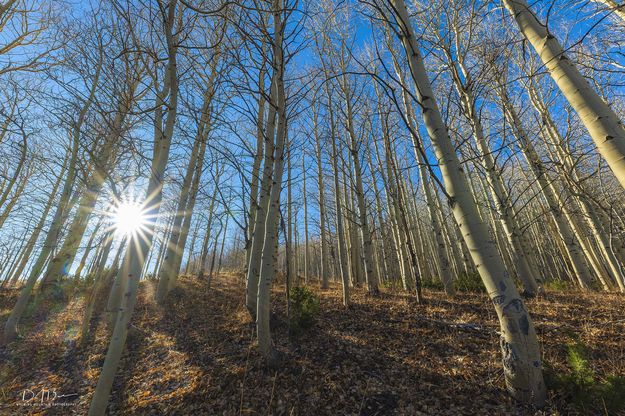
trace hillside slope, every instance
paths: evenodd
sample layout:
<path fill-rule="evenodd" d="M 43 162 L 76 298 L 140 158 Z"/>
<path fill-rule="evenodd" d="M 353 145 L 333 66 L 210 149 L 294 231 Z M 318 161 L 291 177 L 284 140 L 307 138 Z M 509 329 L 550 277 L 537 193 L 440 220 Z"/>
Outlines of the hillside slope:
<path fill-rule="evenodd" d="M 427 304 L 418 306 L 410 295 L 387 290 L 377 299 L 366 296 L 356 288 L 351 309 L 343 310 L 339 287 L 319 292 L 321 307 L 313 328 L 296 337 L 288 337 L 283 288 L 275 289 L 273 336 L 278 349 L 284 353 L 284 364 L 278 371 L 265 369 L 253 345 L 254 326 L 244 307 L 244 285 L 238 277 L 225 274 L 214 279 L 211 288 L 194 278 L 181 278 L 163 313 L 151 300 L 155 285 L 149 281 L 142 283 L 132 334 L 112 392 L 111 415 L 306 415 L 535 414 L 532 410 L 513 403 L 504 391 L 495 314 L 485 294 L 460 294 L 452 301 L 439 292 L 426 291 Z M 78 349 L 76 342 L 84 302 L 79 295 L 65 307 L 51 307 L 46 326 L 39 324 L 40 316 L 30 318 L 31 332 L 1 351 L 6 362 L 1 371 L 3 414 L 85 415 L 106 352 L 107 332 L 101 323 L 88 349 Z M 615 295 L 550 293 L 547 298 L 528 301 L 543 348 L 545 360 L 558 371 L 567 371 L 565 344 L 576 338 L 590 346 L 591 362 L 597 375 L 625 374 L 625 323 L 622 316 L 623 298 Z M 56 400 L 55 406 L 21 405 L 23 390 L 38 392 L 43 388 L 68 396 Z M 547 408 L 539 414 L 575 414 L 566 397 L 552 394 Z M 14 296 L 4 295 L 1 306 L 5 317 Z"/>

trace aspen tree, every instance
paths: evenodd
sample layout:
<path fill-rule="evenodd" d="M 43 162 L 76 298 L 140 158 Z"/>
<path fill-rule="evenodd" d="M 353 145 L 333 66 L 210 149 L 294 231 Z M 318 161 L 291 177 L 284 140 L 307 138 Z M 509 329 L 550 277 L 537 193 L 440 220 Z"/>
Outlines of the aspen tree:
<path fill-rule="evenodd" d="M 204 162 L 208 138 L 204 133 L 199 149 L 191 183 L 185 207 L 185 214 L 177 240 L 176 248 L 173 254 L 171 273 L 168 283 L 168 290 L 171 290 L 175 285 L 180 272 L 183 257 L 194 211 L 200 180 L 203 172 Z M 189 259 L 192 257 L 190 252 Z"/>
<path fill-rule="evenodd" d="M 532 403 L 537 406 L 543 406 L 546 399 L 546 391 L 541 370 L 540 351 L 534 327 L 521 299 L 508 273 L 493 241 L 489 237 L 485 224 L 479 220 L 474 202 L 468 186 L 466 177 L 460 164 L 446 127 L 439 112 L 421 55 L 405 4 L 403 0 L 392 0 L 390 12 L 398 26 L 398 34 L 406 53 L 418 100 L 423 109 L 422 115 L 440 165 L 446 190 L 450 198 L 449 202 L 471 254 L 494 305 L 501 325 L 501 345 L 506 383 L 511 394 L 520 401 Z"/>
<path fill-rule="evenodd" d="M 287 151 L 287 199 L 286 216 L 287 228 L 285 237 L 288 241 L 288 245 L 285 247 L 286 265 L 293 278 L 292 282 L 295 287 L 300 286 L 299 277 L 296 262 L 297 252 L 294 247 L 293 212 L 292 187 L 292 180 L 291 147 L 289 144 Z"/>
<path fill-rule="evenodd" d="M 353 103 L 353 98 L 354 94 L 350 85 L 346 74 L 347 70 L 347 63 L 345 59 L 346 49 L 346 39 L 341 35 L 340 44 L 340 51 L 337 50 L 341 74 L 339 84 L 343 97 L 345 109 L 345 120 L 346 128 L 349 139 L 348 152 L 351 157 L 351 164 L 353 168 L 349 172 L 354 175 L 355 183 L 354 191 L 358 208 L 358 226 L 362 240 L 364 258 L 365 280 L 367 285 L 367 289 L 370 294 L 375 294 L 379 293 L 377 278 L 374 273 L 373 266 L 373 254 L 371 232 L 368 221 L 367 205 L 365 198 L 362 176 L 363 173 L 360 161 L 359 149 L 365 144 L 356 136 Z M 360 266 L 361 262 L 359 258 L 356 258 L 356 264 Z M 360 276 L 360 272 L 356 272 L 356 276 Z M 353 244 L 359 248 L 360 244 Z M 356 252 L 356 257 L 360 256 Z"/>
<path fill-rule="evenodd" d="M 398 218 L 398 211 L 395 194 L 396 196 L 394 181 L 389 157 L 385 157 L 384 169 L 380 169 L 380 175 L 384 185 L 385 197 L 389 212 L 389 218 L 392 235 L 393 247 L 390 249 L 395 253 L 396 261 L 402 283 L 403 290 L 408 290 L 407 273 L 405 269 L 405 263 L 404 259 L 407 258 L 406 249 L 403 239 L 405 235 L 400 228 Z M 382 132 L 382 137 L 384 145 L 385 155 L 389 154 L 389 144 L 387 139 L 388 135 L 388 124 L 381 118 Z M 376 153 L 376 158 L 379 166 L 383 166 L 381 155 L 376 141 L 374 141 L 374 146 Z"/>
<path fill-rule="evenodd" d="M 24 132 L 22 126 L 23 138 L 20 144 L 20 157 L 17 163 L 17 165 L 2 193 L 0 196 L 0 207 L 6 205 L 2 212 L 0 214 L 0 229 L 9 216 L 22 193 L 26 184 L 29 174 L 24 175 L 20 175 L 24 168 L 30 165 L 25 162 L 28 154 L 28 135 Z M 17 188 L 14 188 L 17 182 Z"/>
<path fill-rule="evenodd" d="M 392 223 L 395 229 L 395 244 L 398 254 L 399 267 L 401 272 L 403 289 L 408 290 L 410 277 L 415 283 L 415 287 L 418 301 L 420 301 L 421 295 L 419 268 L 416 253 L 415 243 L 412 240 L 411 228 L 406 209 L 407 209 L 406 198 L 402 186 L 402 182 L 393 153 L 389 136 L 390 130 L 388 119 L 388 114 L 381 112 L 385 116 L 381 117 L 382 133 L 385 155 L 386 178 L 385 183 L 388 203 L 392 206 Z M 379 162 L 380 157 L 377 151 L 377 144 L 375 144 Z M 380 93 L 375 93 L 379 97 Z"/>
<path fill-rule="evenodd" d="M 9 247 L 8 251 L 8 255 L 6 257 L 6 269 L 9 270 L 14 269 L 16 265 L 20 258 L 20 254 L 24 249 L 26 245 L 26 236 L 31 233 L 31 221 L 28 222 L 22 234 L 15 236 L 13 240 L 13 244 Z M 4 279 L 2 287 L 7 285 L 11 286 L 16 282 L 10 282 L 6 279 Z M 4 268 L 0 272 L 0 276 L 4 270 Z"/>
<path fill-rule="evenodd" d="M 564 240 L 581 287 L 586 289 L 590 287 L 592 273 L 587 266 L 581 265 L 589 263 L 599 278 L 604 280 L 603 272 L 600 265 L 596 263 L 579 227 L 578 223 L 561 197 L 542 162 L 513 108 L 509 102 L 506 94 L 502 92 L 506 116 L 510 118 L 510 122 L 518 139 L 523 153 L 526 158 L 540 185 L 543 194 L 556 218 L 559 230 L 565 236 Z M 588 263 L 583 263 L 585 258 Z M 578 252 L 581 247 L 582 253 Z"/>
<path fill-rule="evenodd" d="M 96 224 L 93 230 L 85 247 L 84 253 L 74 274 L 74 279 L 79 279 L 83 270 L 85 266 L 89 255 L 91 251 L 94 246 L 94 241 L 98 233 L 103 221 L 103 217 L 101 217 Z"/>
<path fill-rule="evenodd" d="M 454 50 L 446 41 L 443 36 L 436 33 L 439 41 L 439 46 L 445 55 L 455 88 L 461 100 L 461 105 L 472 129 L 474 138 L 479 150 L 479 156 L 485 172 L 498 215 L 513 252 L 515 267 L 523 284 L 524 292 L 531 296 L 535 295 L 539 288 L 535 278 L 536 271 L 531 268 L 528 258 L 521 241 L 522 236 L 518 224 L 515 220 L 515 213 L 510 201 L 510 195 L 501 176 L 500 169 L 497 165 L 487 141 L 486 133 L 476 107 L 477 98 L 474 91 L 476 82 L 466 66 L 467 50 L 472 45 L 463 45 L 462 37 L 457 15 L 453 15 L 449 22 L 453 34 Z M 471 33 L 467 36 L 471 38 Z"/>
<path fill-rule="evenodd" d="M 330 159 L 332 164 L 333 180 L 334 204 L 336 224 L 335 229 L 338 237 L 337 246 L 337 255 L 338 269 L 342 283 L 343 301 L 343 306 L 348 307 L 350 302 L 349 295 L 349 288 L 350 274 L 348 262 L 348 256 L 347 245 L 343 221 L 343 210 L 341 202 L 341 197 L 338 162 L 338 154 L 336 142 L 338 138 L 337 125 L 334 113 L 335 109 L 332 92 L 331 82 L 324 82 L 324 90 L 327 100 L 326 105 L 327 115 L 330 125 L 329 138 L 332 150 Z M 318 55 L 323 55 L 326 50 L 325 39 L 319 39 L 319 37 L 315 37 L 316 50 Z M 324 75 L 327 78 L 331 77 L 331 72 L 326 62 L 323 58 L 321 61 Z"/>
<path fill-rule="evenodd" d="M 190 200 L 191 184 L 196 171 L 196 167 L 199 162 L 199 150 L 205 140 L 198 132 L 195 138 L 186 172 L 184 177 L 173 220 L 171 232 L 168 237 L 163 243 L 165 248 L 162 266 L 159 272 L 159 278 L 155 298 L 158 304 L 162 305 L 168 292 L 170 285 L 170 281 L 174 279 L 178 272 L 175 268 L 179 239 L 181 233 L 182 223 L 187 216 L 192 214 L 192 211 L 187 211 L 186 207 Z"/>
<path fill-rule="evenodd" d="M 136 92 L 140 81 L 138 64 L 137 59 L 131 66 L 127 88 L 119 99 L 110 130 L 103 139 L 103 143 L 96 153 L 88 168 L 88 175 L 83 193 L 78 203 L 78 208 L 70 225 L 62 246 L 50 262 L 43 278 L 42 287 L 52 284 L 66 275 L 73 261 L 93 210 L 96 204 L 103 186 L 116 155 L 116 147 L 124 131 L 127 127 L 127 117 L 134 104 Z"/>
<path fill-rule="evenodd" d="M 361 248 L 361 244 L 358 231 L 356 227 L 357 225 L 356 210 L 354 204 L 355 197 L 353 188 L 352 167 L 352 158 L 345 154 L 346 149 L 342 146 L 344 138 L 340 138 L 338 149 L 340 163 L 342 200 L 344 201 L 344 215 L 347 221 L 344 221 L 347 246 L 348 260 L 350 275 L 350 284 L 353 286 L 358 286 L 362 279 Z"/>
<path fill-rule="evenodd" d="M 218 219 L 220 224 L 218 232 L 215 235 L 213 243 L 210 266 L 207 278 L 207 286 L 209 289 L 212 280 L 215 263 L 216 258 L 217 254 L 217 250 L 219 239 L 224 229 L 224 225 L 221 217 Z"/>
<path fill-rule="evenodd" d="M 188 256 L 188 260 L 185 267 L 184 273 L 187 275 L 191 273 L 193 261 L 196 252 L 195 250 L 195 246 L 201 223 L 201 221 L 196 221 L 196 225 L 193 232 L 188 252 L 189 252 Z"/>
<path fill-rule="evenodd" d="M 567 179 L 568 186 L 574 186 L 579 187 L 581 182 L 574 163 L 570 154 L 563 149 L 564 140 L 561 136 L 547 108 L 542 99 L 534 81 L 530 78 L 525 86 L 529 94 L 530 100 L 534 108 L 539 115 L 545 128 L 543 136 L 549 144 L 548 148 L 552 153 L 552 159 L 561 162 L 555 165 L 561 176 Z M 607 237 L 602 229 L 600 220 L 593 207 L 584 195 L 575 195 L 593 235 L 597 240 L 597 244 L 607 263 L 621 291 L 625 291 L 625 277 L 619 265 L 619 261 L 611 248 Z"/>
<path fill-rule="evenodd" d="M 332 102 L 329 90 L 328 91 L 328 107 L 331 129 L 330 139 L 332 144 L 332 153 L 331 157 L 334 183 L 335 210 L 336 222 L 336 231 L 338 235 L 338 257 L 340 274 L 342 283 L 343 295 L 343 305 L 347 307 L 350 303 L 349 296 L 349 289 L 350 273 L 348 263 L 348 252 L 344 226 L 343 225 L 343 209 L 341 201 L 341 188 L 339 183 L 338 156 L 335 131 L 335 127 Z"/>
<path fill-rule="evenodd" d="M 461 248 L 458 243 L 452 236 L 451 227 L 457 227 L 453 218 L 454 224 L 449 224 L 445 217 L 445 213 L 442 207 L 439 194 L 434 188 L 433 190 L 434 200 L 437 216 L 442 225 L 441 229 L 445 242 L 449 248 L 448 253 L 448 258 L 452 260 L 456 277 L 459 276 L 463 273 L 468 274 L 468 267 L 464 260 L 463 256 L 461 252 Z"/>
<path fill-rule="evenodd" d="M 80 134 L 88 112 L 93 102 L 101 71 L 102 62 L 101 59 L 96 67 L 92 84 L 89 89 L 89 94 L 83 103 L 71 133 L 71 149 L 67 171 L 59 200 L 40 252 L 33 265 L 11 314 L 5 325 L 3 342 L 9 342 L 15 338 L 17 325 L 23 314 L 33 289 L 52 252 L 56 245 L 66 218 L 72 205 L 70 201 L 76 177 Z"/>
<path fill-rule="evenodd" d="M 169 219 L 168 216 L 162 216 L 168 219 L 163 226 L 163 235 L 159 242 L 158 254 L 156 260 L 153 274 L 155 277 L 159 275 L 163 262 L 167 247 L 166 241 L 167 241 L 171 233 L 173 228 L 173 224 L 175 220 L 175 216 L 171 215 Z M 154 244 L 150 251 L 154 251 Z M 155 239 L 157 234 L 155 230 Z"/>
<path fill-rule="evenodd" d="M 399 169 L 392 150 L 389 137 L 386 135 L 385 140 L 386 157 L 388 172 L 392 184 L 391 189 L 394 190 L 393 196 L 395 200 L 395 206 L 399 231 L 403 238 L 402 244 L 406 249 L 408 255 L 404 257 L 404 263 L 405 273 L 411 276 L 411 281 L 415 286 L 417 303 L 422 301 L 420 269 L 416 251 L 416 243 L 411 232 L 412 227 L 409 219 L 407 199 L 406 193 L 404 189 L 404 182 L 399 173 Z M 384 119 L 383 123 L 388 122 Z"/>
<path fill-rule="evenodd" d="M 384 218 L 382 205 L 379 188 L 377 183 L 377 179 L 375 174 L 376 170 L 373 163 L 371 148 L 367 147 L 366 151 L 368 164 L 371 175 L 371 182 L 375 198 L 376 213 L 378 222 L 378 227 L 380 231 L 380 237 L 379 241 L 381 250 L 382 251 L 381 260 L 378 258 L 379 267 L 380 271 L 378 273 L 379 279 L 388 279 L 387 250 L 386 244 L 382 230 L 384 222 Z M 375 141 L 375 137 L 371 140 Z M 379 167 L 380 171 L 381 167 Z"/>
<path fill-rule="evenodd" d="M 272 45 L 274 73 L 272 75 L 272 83 L 274 87 L 274 94 L 270 95 L 270 105 L 276 110 L 277 126 L 274 137 L 270 137 L 269 140 L 275 140 L 275 153 L 272 157 L 272 182 L 269 195 L 269 203 L 266 211 L 265 224 L 265 232 L 262 251 L 257 297 L 256 326 L 259 349 L 263 357 L 270 366 L 278 365 L 278 356 L 271 339 L 270 326 L 270 309 L 271 305 L 270 292 L 272 281 L 276 274 L 278 224 L 280 216 L 280 198 L 287 144 L 287 121 L 286 98 L 284 81 L 286 60 L 284 54 L 284 34 L 286 26 L 286 22 L 283 15 L 288 16 L 283 0 L 273 0 L 271 10 L 273 17 L 273 34 Z"/>
<path fill-rule="evenodd" d="M 422 153 L 421 146 L 423 142 L 417 134 L 418 128 L 416 124 L 416 117 L 409 98 L 407 90 L 404 86 L 402 89 L 402 103 L 406 114 L 406 118 L 412 126 L 410 130 L 414 153 L 418 163 L 422 189 L 425 197 L 432 230 L 435 236 L 437 253 L 434 257 L 437 268 L 440 272 L 440 278 L 443 283 L 446 294 L 451 296 L 455 293 L 449 268 L 449 262 L 445 252 L 446 248 L 442 233 L 442 229 L 440 225 L 434 204 L 426 161 Z M 390 47 L 392 42 L 387 42 L 390 50 L 394 68 L 399 81 L 403 86 L 405 85 L 403 74 L 399 66 L 394 50 Z"/>
<path fill-rule="evenodd" d="M 309 243 L 308 214 L 307 194 L 306 181 L 306 164 L 305 155 L 303 152 L 302 157 L 302 164 L 303 186 L 303 196 L 304 218 L 304 236 L 305 240 L 304 253 L 304 266 L 303 270 L 304 278 L 304 283 L 308 285 L 309 273 L 310 252 Z"/>
<path fill-rule="evenodd" d="M 6 277 L 12 284 L 17 281 L 26 266 L 35 247 L 35 245 L 48 217 L 48 215 L 56 199 L 58 190 L 63 180 L 69 164 L 71 156 L 71 151 L 68 151 L 66 155 L 60 172 L 55 182 L 52 187 L 49 197 L 38 222 L 35 226 L 26 243 L 19 263 L 10 269 Z"/>
<path fill-rule="evenodd" d="M 20 275 L 29 259 L 30 255 L 47 218 L 49 212 L 56 198 L 57 191 L 65 175 L 66 170 L 70 169 L 70 163 L 74 161 L 71 150 L 66 156 L 65 160 L 60 173 L 53 187 L 47 203 L 41 216 L 38 222 L 25 245 L 24 254 L 20 263 L 14 268 L 12 282 L 16 280 Z M 22 289 L 14 307 L 5 324 L 2 341 L 4 343 L 8 343 L 15 339 L 17 332 L 17 326 L 21 318 L 29 300 L 30 294 L 38 276 L 37 270 L 39 258 L 35 263 L 31 272 Z M 7 281 L 11 275 L 7 274 Z"/>
<path fill-rule="evenodd" d="M 615 0 L 591 0 L 596 3 L 606 5 L 608 8 L 609 13 L 613 13 L 620 19 L 625 23 L 625 3 L 619 3 Z"/>
<path fill-rule="evenodd" d="M 579 283 L 582 288 L 588 288 L 592 279 L 592 275 L 580 251 L 578 238 L 574 235 L 573 226 L 565 206 L 559 199 L 559 194 L 553 188 L 553 183 L 541 161 L 518 117 L 511 106 L 507 97 L 507 94 L 500 80 L 498 91 L 500 97 L 503 103 L 504 114 L 509 121 L 513 128 L 513 131 L 519 142 L 521 149 L 529 164 L 540 186 L 541 191 L 546 200 L 551 212 L 554 217 L 559 232 L 567 248 L 567 252 L 570 259 Z"/>
<path fill-rule="evenodd" d="M 119 260 L 125 241 L 122 241 L 119 248 L 112 265 L 108 273 L 108 276 L 104 276 L 105 272 L 105 266 L 109 256 L 110 251 L 112 247 L 114 238 L 114 232 L 111 230 L 106 236 L 102 255 L 96 267 L 96 273 L 90 293 L 86 301 L 86 305 L 81 326 L 80 339 L 80 344 L 84 346 L 86 342 L 95 306 L 96 299 L 100 294 L 103 287 L 108 283 L 114 272 Z"/>
<path fill-rule="evenodd" d="M 276 108 L 270 104 L 265 127 L 263 130 L 264 136 L 264 156 L 262 177 L 260 182 L 259 197 L 259 202 L 256 208 L 255 219 L 255 223 L 253 227 L 253 236 L 250 250 L 246 281 L 246 306 L 252 318 L 256 316 L 257 304 L 258 282 L 260 270 L 260 264 L 265 232 L 265 223 L 266 215 L 269 204 L 269 197 L 272 172 L 273 168 L 272 161 L 275 149 L 274 139 L 276 130 Z M 270 95 L 275 97 L 276 79 L 272 75 L 270 86 Z"/>
<path fill-rule="evenodd" d="M 315 140 L 315 153 L 317 164 L 317 181 L 318 193 L 319 215 L 319 220 L 321 251 L 321 289 L 327 289 L 329 285 L 329 255 L 328 239 L 326 227 L 326 208 L 321 151 L 321 140 L 318 123 L 318 113 L 319 111 L 317 106 L 313 106 L 313 133 Z"/>
<path fill-rule="evenodd" d="M 219 257 L 217 267 L 217 273 L 218 275 L 221 271 L 222 264 L 222 260 L 224 252 L 225 242 L 227 234 L 230 215 L 226 213 L 226 219 L 222 235 L 222 239 L 221 244 Z"/>
<path fill-rule="evenodd" d="M 172 231 L 166 245 L 166 249 L 163 267 L 157 288 L 156 299 L 158 303 L 162 304 L 169 290 L 173 288 L 179 274 L 194 208 L 200 179 L 203 169 L 208 137 L 211 130 L 211 124 L 213 116 L 211 112 L 213 99 L 215 95 L 218 69 L 221 51 L 218 47 L 213 53 L 209 63 L 209 75 L 206 79 L 206 85 L 203 94 L 203 101 L 196 134 L 189 162 L 182 186 L 175 215 Z M 220 30 L 225 33 L 225 26 Z"/>
<path fill-rule="evenodd" d="M 421 223 L 418 219 L 418 207 L 416 198 L 409 198 L 409 195 L 417 195 L 418 191 L 412 179 L 412 175 L 405 175 L 402 188 L 404 198 L 407 203 L 406 205 L 407 217 L 410 222 L 410 234 L 415 247 L 416 257 L 417 274 L 421 280 L 421 276 L 432 276 L 436 274 L 437 270 L 430 260 L 434 253 L 430 251 L 430 241 L 424 237 L 423 229 Z M 410 163 L 405 159 L 404 166 Z M 399 177 L 400 170 L 396 173 Z"/>
<path fill-rule="evenodd" d="M 264 94 L 260 92 L 257 102 L 258 111 L 256 121 L 256 144 L 252 169 L 250 192 L 250 201 L 248 225 L 248 232 L 246 238 L 246 261 L 245 268 L 249 266 L 253 236 L 254 236 L 254 228 L 256 224 L 257 214 L 259 207 L 259 194 L 260 170 L 264 155 L 264 141 L 265 133 L 264 128 L 266 103 Z M 259 71 L 258 85 L 264 89 L 266 69 L 263 64 Z M 263 43 L 263 53 L 265 46 Z"/>
<path fill-rule="evenodd" d="M 502 0 L 503 4 L 515 19 L 521 32 L 534 48 L 560 90 L 577 113 L 590 134 L 599 152 L 605 159 L 623 188 L 625 188 L 625 128 L 618 116 L 590 85 L 573 63 L 566 55 L 557 38 L 550 32 L 548 27 L 540 22 L 524 0 Z"/>
<path fill-rule="evenodd" d="M 300 250 L 299 239 L 299 229 L 296 224 L 293 228 L 293 247 L 292 252 L 294 253 L 293 258 L 293 263 L 294 277 L 298 284 L 301 284 Z M 297 224 L 298 210 L 294 210 L 294 214 L 293 223 Z"/>
<path fill-rule="evenodd" d="M 205 234 L 202 246 L 199 264 L 198 278 L 203 280 L 207 260 L 209 243 L 210 237 L 213 230 L 213 220 L 215 213 L 215 204 L 217 200 L 217 196 L 219 183 L 219 179 L 221 175 L 222 169 L 218 164 L 216 167 L 215 183 L 212 195 L 210 200 L 208 216 L 206 229 L 205 230 Z"/>
<path fill-rule="evenodd" d="M 175 26 L 178 21 L 177 0 L 170 0 L 158 10 L 162 15 L 162 22 L 167 54 L 165 75 L 162 88 L 157 87 L 154 123 L 154 139 L 149 181 L 144 204 L 144 211 L 148 220 L 146 224 L 147 235 L 143 237 L 135 237 L 135 241 L 130 242 L 126 251 L 120 272 L 127 279 L 127 285 L 124 289 L 123 301 L 117 314 L 115 325 L 101 373 L 89 409 L 89 416 L 104 415 L 113 382 L 126 340 L 130 320 L 135 307 L 138 285 L 147 255 L 152 243 L 156 219 L 159 212 L 162 199 L 163 178 L 168 161 L 172 138 L 176 119 L 179 87 L 177 63 L 178 31 Z"/>

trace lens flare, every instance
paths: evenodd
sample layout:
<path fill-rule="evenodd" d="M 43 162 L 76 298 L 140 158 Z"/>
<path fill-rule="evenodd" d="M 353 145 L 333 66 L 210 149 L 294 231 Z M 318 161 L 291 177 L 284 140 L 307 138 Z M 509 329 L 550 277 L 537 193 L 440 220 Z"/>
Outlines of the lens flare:
<path fill-rule="evenodd" d="M 117 208 L 113 217 L 115 230 L 120 234 L 127 235 L 133 235 L 140 231 L 142 227 L 146 225 L 146 219 L 142 205 L 134 202 L 122 202 Z"/>

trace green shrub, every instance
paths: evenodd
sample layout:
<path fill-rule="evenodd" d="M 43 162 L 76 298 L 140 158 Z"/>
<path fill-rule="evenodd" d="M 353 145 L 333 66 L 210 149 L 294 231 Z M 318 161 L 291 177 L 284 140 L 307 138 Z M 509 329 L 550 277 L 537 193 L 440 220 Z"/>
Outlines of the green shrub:
<path fill-rule="evenodd" d="M 616 413 L 625 409 L 625 378 L 612 375 L 607 377 L 605 382 L 600 385 L 600 394 L 603 401 L 603 404 L 610 413 Z"/>
<path fill-rule="evenodd" d="M 625 408 L 625 378 L 612 375 L 607 377 L 604 381 L 598 380 L 589 362 L 587 348 L 580 340 L 567 344 L 567 363 L 570 368 L 570 372 L 565 374 L 557 374 L 549 365 L 545 364 L 545 381 L 549 389 L 560 391 L 568 399 L 572 402 L 577 409 L 584 413 L 599 413 L 616 414 Z"/>
<path fill-rule="evenodd" d="M 486 292 L 485 288 L 481 279 L 478 272 L 473 273 L 462 273 L 454 282 L 456 290 L 463 292 L 473 292 L 482 293 Z"/>
<path fill-rule="evenodd" d="M 398 280 L 388 279 L 386 280 L 382 280 L 381 284 L 384 288 L 389 289 L 401 289 L 403 286 L 401 280 Z"/>
<path fill-rule="evenodd" d="M 554 291 L 567 291 L 571 289 L 571 285 L 570 282 L 564 280 L 558 279 L 555 279 L 544 282 L 543 288 Z"/>
<path fill-rule="evenodd" d="M 85 289 L 90 289 L 94 283 L 96 278 L 100 279 L 105 278 L 110 275 L 113 271 L 111 267 L 108 266 L 101 270 L 96 270 L 84 277 L 83 281 L 83 285 Z"/>
<path fill-rule="evenodd" d="M 425 289 L 440 291 L 444 290 L 444 286 L 440 278 L 436 277 L 426 277 L 421 279 L 421 287 Z"/>
<path fill-rule="evenodd" d="M 84 280 L 78 280 L 71 278 L 65 277 L 61 279 L 53 282 L 52 282 L 48 290 L 49 290 L 50 299 L 57 301 L 67 302 L 71 299 L 78 293 L 84 292 L 88 286 Z"/>
<path fill-rule="evenodd" d="M 294 287 L 290 293 L 290 328 L 293 333 L 297 334 L 302 332 L 311 327 L 315 321 L 315 317 L 319 310 L 319 299 L 312 291 L 305 287 Z"/>

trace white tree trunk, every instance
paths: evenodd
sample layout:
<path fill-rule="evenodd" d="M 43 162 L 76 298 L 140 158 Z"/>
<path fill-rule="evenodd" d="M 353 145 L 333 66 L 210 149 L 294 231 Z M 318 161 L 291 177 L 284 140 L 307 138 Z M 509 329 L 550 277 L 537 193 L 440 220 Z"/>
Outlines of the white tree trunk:
<path fill-rule="evenodd" d="M 610 13 L 613 13 L 619 18 L 625 22 L 625 3 L 618 4 L 616 0 L 592 0 L 597 3 L 603 4 L 609 8 Z"/>
<path fill-rule="evenodd" d="M 592 279 L 591 273 L 583 259 L 583 255 L 580 250 L 578 238 L 576 238 L 573 227 L 575 221 L 569 216 L 565 205 L 560 199 L 559 193 L 555 191 L 553 183 L 548 174 L 532 144 L 516 113 L 512 107 L 505 90 L 499 88 L 499 94 L 503 104 L 504 114 L 510 124 L 512 125 L 514 134 L 519 141 L 522 152 L 526 158 L 544 196 L 553 215 L 560 234 L 564 242 L 567 247 L 567 251 L 579 283 L 582 288 L 588 288 Z"/>
<path fill-rule="evenodd" d="M 17 333 L 17 326 L 25 309 L 38 276 L 41 268 L 40 261 L 41 255 L 35 263 L 25 285 L 22 289 L 14 307 L 5 325 L 2 341 L 3 344 L 14 340 Z M 57 180 L 53 187 L 47 203 L 41 216 L 39 221 L 26 244 L 26 248 L 21 262 L 13 273 L 18 277 L 28 261 L 30 255 L 47 218 L 49 212 L 56 198 L 57 191 L 68 167 L 68 163 L 74 163 L 76 159 L 68 154 Z M 61 211 L 60 207 L 63 202 L 63 196 L 56 211 Z M 66 183 L 71 178 L 67 177 Z M 46 249 L 45 242 L 43 250 Z"/>
<path fill-rule="evenodd" d="M 501 0 L 515 19 L 521 31 L 526 38 L 530 42 L 561 91 L 578 114 L 581 120 L 588 130 L 596 146 L 609 165 L 621 185 L 625 188 L 625 129 L 620 119 L 610 107 L 592 88 L 573 63 L 566 56 L 558 40 L 549 32 L 548 28 L 539 21 L 524 0 Z"/>
<path fill-rule="evenodd" d="M 317 162 L 317 179 L 319 206 L 319 221 L 321 245 L 321 289 L 327 289 L 329 285 L 329 274 L 330 270 L 328 261 L 330 256 L 327 237 L 326 222 L 326 211 L 325 194 L 323 176 L 323 171 L 321 153 L 321 140 L 319 136 L 318 125 L 318 113 L 315 108 L 313 116 L 313 124 L 315 140 L 315 151 Z"/>
<path fill-rule="evenodd" d="M 436 103 L 433 93 L 404 1 L 400 0 L 392 0 L 395 18 L 399 25 L 401 40 L 405 50 L 417 93 L 417 97 L 423 109 L 423 118 L 439 162 L 447 193 L 450 195 L 450 205 L 463 234 L 465 240 L 493 303 L 501 324 L 501 345 L 506 383 L 511 394 L 518 400 L 543 406 L 546 399 L 546 391 L 541 370 L 540 350 L 533 324 L 497 250 L 495 243 L 489 237 L 487 227 L 479 218 L 473 198 L 469 191 L 467 181 Z"/>
<path fill-rule="evenodd" d="M 270 366 L 277 365 L 277 356 L 272 344 L 270 329 L 271 285 L 276 272 L 278 241 L 278 224 L 280 216 L 280 198 L 282 187 L 287 130 L 287 123 L 286 102 L 284 80 L 284 68 L 285 64 L 283 38 L 285 23 L 282 19 L 283 0 L 273 0 L 273 25 L 274 29 L 273 50 L 273 61 L 274 71 L 273 76 L 275 87 L 275 94 L 271 99 L 273 105 L 277 110 L 277 128 L 275 134 L 275 156 L 272 161 L 273 171 L 270 195 L 270 203 L 266 212 L 264 241 L 261 260 L 260 273 L 258 284 L 256 322 L 259 349 L 263 357 Z"/>
<path fill-rule="evenodd" d="M 137 237 L 129 243 L 120 273 L 127 279 L 128 284 L 124 292 L 123 301 L 117 314 L 115 325 L 101 373 L 89 409 L 89 416 L 101 416 L 105 414 L 113 381 L 125 344 L 129 326 L 136 302 L 138 286 L 147 255 L 152 245 L 153 235 L 162 200 L 163 181 L 166 168 L 176 120 L 178 100 L 177 37 L 175 30 L 177 0 L 170 0 L 163 12 L 166 16 L 164 27 L 167 50 L 167 63 L 163 88 L 157 94 L 153 156 L 150 171 L 151 172 L 144 204 L 144 210 L 146 218 L 146 235 Z M 163 129 L 161 112 L 166 107 L 166 118 Z M 168 96 L 168 102 L 164 101 Z"/>
<path fill-rule="evenodd" d="M 270 196 L 273 164 L 272 166 L 272 160 L 274 156 L 274 139 L 276 131 L 276 110 L 273 106 L 269 106 L 269 110 L 264 131 L 264 153 L 263 172 L 261 180 L 259 194 L 259 202 L 255 214 L 255 223 L 253 227 L 253 234 L 247 268 L 246 285 L 246 306 L 252 318 L 256 316 L 257 304 L 258 282 L 260 270 L 262 250 L 264 242 L 265 230 L 265 220 L 270 201 Z M 275 78 L 272 78 L 270 89 L 270 96 L 275 96 L 276 83 Z"/>

